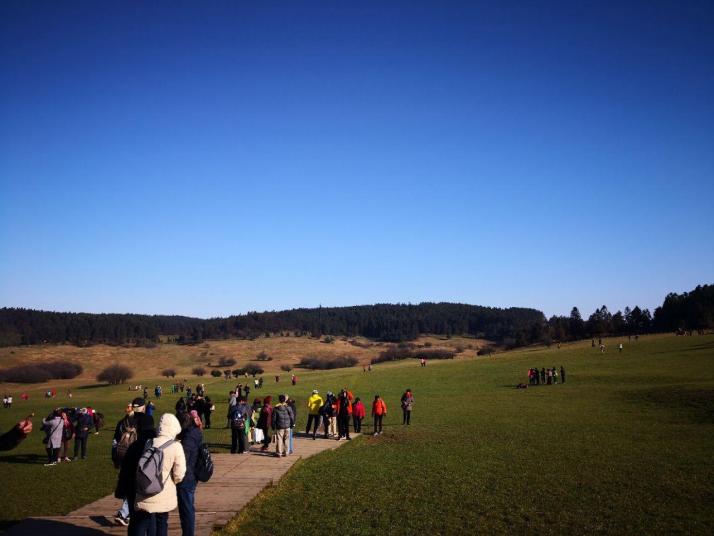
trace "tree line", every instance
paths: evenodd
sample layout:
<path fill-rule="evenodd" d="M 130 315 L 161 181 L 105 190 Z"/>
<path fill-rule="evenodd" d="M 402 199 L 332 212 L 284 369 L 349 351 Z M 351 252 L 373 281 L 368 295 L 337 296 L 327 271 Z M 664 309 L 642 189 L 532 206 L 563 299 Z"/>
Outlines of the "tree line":
<path fill-rule="evenodd" d="M 160 341 L 160 335 L 169 335 L 174 342 L 192 344 L 206 339 L 255 338 L 261 336 L 320 336 L 326 334 L 351 337 L 360 336 L 390 342 L 409 341 L 424 333 L 446 336 L 464 335 L 487 339 L 508 346 L 519 346 L 539 342 L 574 340 L 589 337 L 683 330 L 700 330 L 714 328 L 714 285 L 704 285 L 683 294 L 670 293 L 653 313 L 637 306 L 613 313 L 605 306 L 598 308 L 585 320 L 575 306 L 569 316 L 552 316 L 548 321 L 540 310 L 526 308 L 496 308 L 454 303 L 382 304 L 349 307 L 305 308 L 284 311 L 256 312 L 222 318 L 200 319 L 191 317 L 129 314 L 99 314 L 51 312 L 17 308 L 0 308 L 0 346 L 24 345 L 46 343 L 67 343 L 79 345 L 102 344 L 134 344 L 153 345 Z"/>

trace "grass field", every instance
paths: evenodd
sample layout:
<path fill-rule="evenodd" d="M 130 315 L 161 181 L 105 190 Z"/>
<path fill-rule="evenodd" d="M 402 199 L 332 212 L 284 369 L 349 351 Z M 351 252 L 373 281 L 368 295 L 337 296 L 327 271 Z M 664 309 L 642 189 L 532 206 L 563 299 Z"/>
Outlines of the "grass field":
<path fill-rule="evenodd" d="M 298 386 L 268 382 L 260 395 L 286 392 L 297 397 L 301 409 L 313 385 L 322 391 L 348 386 L 366 401 L 379 391 L 390 408 L 383 437 L 361 437 L 338 449 L 298 463 L 278 485 L 257 497 L 221 534 L 408 534 L 455 534 L 538 531 L 544 533 L 679 533 L 712 534 L 714 528 L 714 335 L 690 337 L 651 336 L 626 344 L 622 355 L 613 350 L 619 339 L 606 340 L 608 351 L 603 355 L 586 343 L 508 352 L 493 358 L 465 358 L 452 362 L 433 362 L 423 369 L 414 361 L 377 366 L 371 374 L 359 368 L 301 374 Z M 64 513 L 112 491 L 116 476 L 109 459 L 110 430 L 90 438 L 90 460 L 45 469 L 40 433 L 34 433 L 17 450 L 0 455 L 2 520 L 5 525 L 29 515 Z M 97 406 L 114 424 L 131 394 L 122 387 L 96 387 L 76 388 L 73 404 Z M 567 384 L 517 390 L 512 387 L 523 380 L 528 367 L 566 366 Z M 54 403 L 42 400 L 35 389 L 30 401 L 0 412 L 0 429 L 4 430 L 32 409 L 43 416 Z M 412 426 L 403 428 L 397 400 L 406 386 L 413 389 L 416 399 Z M 221 426 L 225 407 L 224 394 L 233 382 L 205 381 L 218 406 L 214 424 Z M 207 431 L 207 440 L 225 450 L 229 433 L 224 428 Z M 176 398 L 167 396 L 158 402 L 160 412 L 172 408 Z M 304 410 L 299 416 L 299 427 L 305 422 Z"/>

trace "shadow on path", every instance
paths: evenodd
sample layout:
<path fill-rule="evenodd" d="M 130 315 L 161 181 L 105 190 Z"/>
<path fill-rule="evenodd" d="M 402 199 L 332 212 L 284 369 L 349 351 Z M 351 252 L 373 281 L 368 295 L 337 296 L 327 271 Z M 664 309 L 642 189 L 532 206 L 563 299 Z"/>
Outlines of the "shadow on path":
<path fill-rule="evenodd" d="M 69 523 L 53 520 L 29 518 L 20 524 L 10 528 L 5 532 L 5 536 L 35 536 L 39 535 L 56 536 L 95 536 L 104 535 L 104 532 L 96 529 L 82 527 Z"/>

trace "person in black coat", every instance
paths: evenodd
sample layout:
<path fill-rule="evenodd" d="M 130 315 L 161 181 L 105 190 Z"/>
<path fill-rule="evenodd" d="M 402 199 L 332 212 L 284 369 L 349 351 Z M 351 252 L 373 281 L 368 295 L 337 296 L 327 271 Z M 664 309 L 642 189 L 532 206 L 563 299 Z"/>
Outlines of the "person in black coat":
<path fill-rule="evenodd" d="M 87 442 L 91 429 L 94 425 L 93 417 L 88 414 L 87 408 L 83 408 L 79 411 L 75 425 L 74 461 L 78 459 L 81 447 L 81 455 L 82 459 L 86 459 L 87 455 Z"/>
<path fill-rule="evenodd" d="M 115 491 L 115 497 L 119 499 L 126 499 L 129 507 L 129 521 L 128 534 L 136 534 L 136 524 L 142 521 L 144 516 L 140 511 L 135 513 L 136 491 L 136 473 L 140 459 L 147 441 L 156 437 L 154 422 L 152 417 L 140 412 L 135 412 L 135 416 L 137 424 L 137 440 L 129 446 L 122 461 Z"/>
<path fill-rule="evenodd" d="M 195 526 L 195 493 L 197 482 L 195 470 L 201 445 L 203 441 L 201 420 L 196 411 L 193 411 L 189 414 L 183 414 L 181 421 L 182 431 L 179 438 L 183 447 L 186 460 L 186 472 L 184 478 L 177 486 L 178 509 L 182 531 L 182 536 L 194 536 Z"/>

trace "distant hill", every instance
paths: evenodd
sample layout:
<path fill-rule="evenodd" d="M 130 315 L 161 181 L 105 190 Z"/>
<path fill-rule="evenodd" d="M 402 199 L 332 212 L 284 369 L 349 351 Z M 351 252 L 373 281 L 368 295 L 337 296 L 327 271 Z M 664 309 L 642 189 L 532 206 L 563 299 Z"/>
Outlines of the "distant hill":
<path fill-rule="evenodd" d="M 414 339 L 424 332 L 446 336 L 457 335 L 468 335 L 493 341 L 525 344 L 531 342 L 531 334 L 537 332 L 532 327 L 546 323 L 542 311 L 526 308 L 496 308 L 454 303 L 421 303 L 416 305 L 408 304 L 381 304 L 345 307 L 317 308 L 305 308 L 274 312 L 251 313 L 223 318 L 203 319 L 179 316 L 124 314 L 99 314 L 52 312 L 18 308 L 0 308 L 0 346 L 8 346 L 47 343 L 97 344 L 156 343 L 161 339 L 184 343 L 199 342 L 205 339 L 253 338 L 261 335 L 288 332 L 292 334 L 317 336 L 324 334 L 365 337 L 394 342 Z"/>

